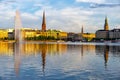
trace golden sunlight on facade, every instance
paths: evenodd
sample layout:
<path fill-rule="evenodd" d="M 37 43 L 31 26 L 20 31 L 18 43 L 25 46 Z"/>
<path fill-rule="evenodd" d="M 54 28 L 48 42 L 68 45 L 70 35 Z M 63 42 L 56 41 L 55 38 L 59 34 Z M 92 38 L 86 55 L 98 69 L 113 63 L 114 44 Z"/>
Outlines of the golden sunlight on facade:
<path fill-rule="evenodd" d="M 8 38 L 8 31 L 5 29 L 0 29 L 0 40 L 4 40 L 4 39 Z"/>
<path fill-rule="evenodd" d="M 66 39 L 67 37 L 67 33 L 65 32 L 60 31 L 56 30 L 47 30 L 44 32 L 40 30 L 34 30 L 30 28 L 24 28 L 20 31 L 22 31 L 22 36 L 24 40 L 28 38 L 32 38 L 41 36 L 48 37 L 54 37 L 55 39 L 59 39 L 57 38 L 62 39 Z"/>
<path fill-rule="evenodd" d="M 96 37 L 94 33 L 84 33 L 83 32 L 82 37 L 88 40 L 89 41 L 93 39 L 93 38 L 97 38 Z"/>

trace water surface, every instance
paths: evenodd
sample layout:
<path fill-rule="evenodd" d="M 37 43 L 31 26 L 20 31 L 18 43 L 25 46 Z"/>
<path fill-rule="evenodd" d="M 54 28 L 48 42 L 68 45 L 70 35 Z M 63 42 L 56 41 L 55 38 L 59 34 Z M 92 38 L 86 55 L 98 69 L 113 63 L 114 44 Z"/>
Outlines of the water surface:
<path fill-rule="evenodd" d="M 93 43 L 40 43 L 36 42 L 32 43 L 33 42 L 23 43 L 12 43 L 0 42 L 0 80 L 119 80 L 120 78 L 120 46 L 119 44 L 115 44 Z"/>

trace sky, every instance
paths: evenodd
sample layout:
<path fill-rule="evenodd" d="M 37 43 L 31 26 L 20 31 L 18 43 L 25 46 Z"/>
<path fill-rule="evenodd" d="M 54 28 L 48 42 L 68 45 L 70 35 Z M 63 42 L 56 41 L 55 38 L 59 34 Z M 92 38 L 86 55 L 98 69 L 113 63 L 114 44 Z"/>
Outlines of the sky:
<path fill-rule="evenodd" d="M 119 28 L 120 28 L 120 0 L 0 0 L 0 29 L 14 28 L 14 18 L 16 10 L 19 10 L 23 27 L 26 28 L 41 29 L 43 11 L 45 11 L 46 15 L 46 21 L 47 29 L 54 29 L 61 30 L 67 32 L 73 32 L 77 33 L 81 32 L 81 28 L 83 25 L 84 31 L 85 32 L 90 32 L 94 33 L 96 30 L 103 29 L 104 27 L 104 23 L 106 15 L 107 16 L 110 29 Z"/>

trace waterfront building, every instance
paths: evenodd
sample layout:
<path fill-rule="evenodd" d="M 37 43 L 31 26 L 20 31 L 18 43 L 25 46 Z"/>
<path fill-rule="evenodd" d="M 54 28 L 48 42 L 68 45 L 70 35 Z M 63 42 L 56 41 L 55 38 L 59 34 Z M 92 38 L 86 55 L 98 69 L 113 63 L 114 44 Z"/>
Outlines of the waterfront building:
<path fill-rule="evenodd" d="M 109 37 L 109 33 L 108 35 L 109 29 L 107 16 L 105 19 L 104 29 L 102 30 L 97 30 L 96 33 L 96 38 L 99 39 L 108 39 Z"/>
<path fill-rule="evenodd" d="M 110 31 L 104 30 L 99 30 L 97 31 L 96 32 L 96 38 L 99 39 L 107 39 L 109 37 L 108 32 Z"/>
<path fill-rule="evenodd" d="M 96 35 L 93 33 L 83 33 L 82 36 L 83 40 L 88 41 L 90 41 L 94 38 L 96 38 Z"/>
<path fill-rule="evenodd" d="M 81 33 L 68 33 L 68 37 L 67 40 L 70 41 L 82 41 L 82 37 Z"/>
<path fill-rule="evenodd" d="M 23 40 L 24 40 L 28 38 L 34 38 L 36 35 L 36 30 L 34 30 L 30 28 L 22 28 L 22 30 L 21 31 Z"/>
<path fill-rule="evenodd" d="M 44 32 L 39 30 L 39 32 L 38 30 L 36 36 L 38 37 L 39 36 L 52 37 L 54 37 L 56 39 L 67 39 L 67 33 L 59 30 L 47 30 Z"/>
<path fill-rule="evenodd" d="M 14 40 L 14 29 L 8 29 L 8 39 L 10 40 Z"/>
<path fill-rule="evenodd" d="M 109 33 L 109 38 L 112 39 L 120 39 L 120 29 L 112 29 L 114 30 L 110 30 Z"/>
<path fill-rule="evenodd" d="M 5 29 L 0 29 L 0 40 L 4 40 L 8 38 L 8 31 Z"/>

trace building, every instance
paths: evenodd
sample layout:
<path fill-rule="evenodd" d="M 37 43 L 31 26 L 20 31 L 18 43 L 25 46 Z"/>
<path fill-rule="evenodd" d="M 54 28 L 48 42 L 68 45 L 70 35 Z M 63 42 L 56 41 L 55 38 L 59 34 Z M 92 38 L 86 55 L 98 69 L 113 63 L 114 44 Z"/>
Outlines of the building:
<path fill-rule="evenodd" d="M 109 33 L 109 38 L 112 39 L 120 39 L 120 29 L 112 29 L 114 30 L 110 30 Z"/>
<path fill-rule="evenodd" d="M 108 20 L 107 17 L 105 19 L 104 30 L 109 30 Z"/>
<path fill-rule="evenodd" d="M 108 39 L 109 37 L 109 32 L 108 34 L 109 31 L 108 20 L 106 16 L 105 20 L 104 29 L 102 30 L 97 30 L 96 33 L 96 39 Z"/>
<path fill-rule="evenodd" d="M 109 38 L 109 34 L 107 33 L 110 31 L 104 30 L 100 30 L 96 31 L 96 38 L 99 39 L 104 39 Z"/>
<path fill-rule="evenodd" d="M 42 31 L 46 31 L 46 21 L 45 16 L 45 12 L 44 10 L 43 15 L 42 26 Z"/>
<path fill-rule="evenodd" d="M 36 37 L 36 33 L 37 31 L 33 29 L 29 28 L 22 28 L 21 32 L 22 34 L 22 39 L 24 40 L 28 38 L 32 38 Z"/>
<path fill-rule="evenodd" d="M 8 38 L 8 31 L 5 29 L 0 29 L 0 40 L 4 40 Z"/>
<path fill-rule="evenodd" d="M 82 35 L 83 41 L 90 41 L 94 38 L 96 38 L 96 35 L 93 33 L 83 33 Z"/>
<path fill-rule="evenodd" d="M 14 40 L 14 29 L 8 29 L 8 39 L 10 40 Z"/>
<path fill-rule="evenodd" d="M 94 33 L 84 33 L 84 30 L 82 25 L 81 31 L 82 41 L 90 41 L 94 38 L 96 37 Z"/>

